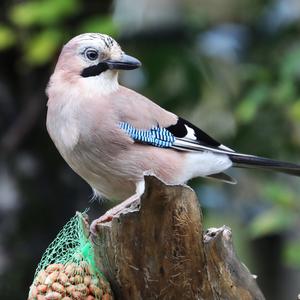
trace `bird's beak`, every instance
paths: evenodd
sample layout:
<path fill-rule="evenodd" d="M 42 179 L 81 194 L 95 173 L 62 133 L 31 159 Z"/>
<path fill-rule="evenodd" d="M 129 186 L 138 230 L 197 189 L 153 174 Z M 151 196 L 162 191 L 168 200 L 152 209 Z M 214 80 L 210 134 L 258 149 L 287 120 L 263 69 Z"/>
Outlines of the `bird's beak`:
<path fill-rule="evenodd" d="M 124 70 L 132 70 L 140 67 L 141 66 L 141 62 L 137 59 L 133 57 L 126 54 L 123 54 L 122 58 L 118 60 L 108 60 L 104 61 L 107 65 L 109 69 Z"/>

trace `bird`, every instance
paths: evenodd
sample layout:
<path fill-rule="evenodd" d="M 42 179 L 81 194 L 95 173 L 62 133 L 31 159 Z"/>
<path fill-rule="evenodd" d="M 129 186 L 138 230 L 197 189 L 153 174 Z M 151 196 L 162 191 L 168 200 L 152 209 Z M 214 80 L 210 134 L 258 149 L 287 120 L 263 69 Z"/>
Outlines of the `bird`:
<path fill-rule="evenodd" d="M 95 233 L 97 223 L 109 221 L 141 197 L 145 189 L 144 176 L 154 175 L 167 185 L 184 184 L 194 177 L 211 178 L 232 184 L 236 183 L 235 179 L 224 172 L 231 167 L 256 168 L 270 170 L 300 176 L 300 165 L 237 152 L 219 142 L 184 118 L 166 110 L 144 96 L 119 84 L 118 79 L 118 71 L 132 70 L 141 67 L 141 61 L 125 53 L 114 39 L 106 34 L 96 33 L 83 33 L 71 39 L 63 47 L 46 89 L 46 93 L 48 97 L 46 126 L 50 136 L 61 155 L 73 170 L 88 183 L 99 198 L 112 199 L 121 202 L 92 223 L 91 230 Z"/>

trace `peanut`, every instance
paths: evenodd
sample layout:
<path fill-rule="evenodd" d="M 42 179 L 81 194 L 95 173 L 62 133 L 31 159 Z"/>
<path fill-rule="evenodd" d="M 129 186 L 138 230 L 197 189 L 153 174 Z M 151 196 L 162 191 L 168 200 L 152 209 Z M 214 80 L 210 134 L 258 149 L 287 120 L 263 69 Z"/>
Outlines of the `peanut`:
<path fill-rule="evenodd" d="M 49 274 L 46 278 L 44 283 L 47 285 L 51 285 L 57 280 L 59 273 L 58 271 L 54 271 L 53 273 Z"/>
<path fill-rule="evenodd" d="M 60 293 L 56 292 L 48 292 L 45 297 L 46 300 L 60 300 L 62 297 Z"/>
<path fill-rule="evenodd" d="M 46 293 L 47 291 L 47 285 L 43 284 L 41 284 L 37 286 L 37 289 L 39 293 Z"/>
<path fill-rule="evenodd" d="M 64 286 L 57 282 L 54 282 L 52 285 L 52 290 L 61 293 L 59 294 L 63 294 L 65 291 L 65 290 Z"/>

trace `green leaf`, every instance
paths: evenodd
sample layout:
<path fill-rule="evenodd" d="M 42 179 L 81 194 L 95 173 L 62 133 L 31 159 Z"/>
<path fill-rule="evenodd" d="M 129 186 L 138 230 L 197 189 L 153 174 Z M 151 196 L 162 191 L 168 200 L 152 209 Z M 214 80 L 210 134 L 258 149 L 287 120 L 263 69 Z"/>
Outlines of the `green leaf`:
<path fill-rule="evenodd" d="M 295 267 L 300 268 L 300 241 L 291 241 L 293 242 L 289 242 L 284 249 L 284 250 L 283 254 L 284 260 L 290 267 Z"/>
<path fill-rule="evenodd" d="M 286 208 L 293 208 L 297 202 L 296 196 L 295 194 L 288 186 L 284 187 L 281 185 L 274 183 L 269 183 L 264 186 L 262 192 L 264 196 L 266 199 L 270 199 L 272 202 L 282 206 Z"/>
<path fill-rule="evenodd" d="M 291 77 L 300 76 L 300 46 L 299 46 L 295 48 L 294 48 L 290 51 L 284 56 L 283 57 L 282 56 L 280 69 L 282 77 L 287 79 L 291 79 Z"/>
<path fill-rule="evenodd" d="M 289 115 L 293 121 L 299 122 L 300 120 L 300 100 L 298 100 L 290 106 L 289 111 L 288 110 Z"/>
<path fill-rule="evenodd" d="M 248 123 L 252 121 L 254 119 L 258 109 L 259 109 L 260 105 L 265 102 L 269 95 L 270 90 L 268 86 L 264 84 L 260 84 L 260 85 L 255 86 L 249 93 L 243 101 L 237 106 L 236 113 L 238 119 L 243 123 Z"/>
<path fill-rule="evenodd" d="M 14 45 L 16 41 L 16 36 L 13 30 L 10 28 L 4 25 L 0 25 L 0 51 L 8 48 Z"/>
<path fill-rule="evenodd" d="M 79 0 L 45 0 L 43 1 L 35 1 L 25 2 L 19 3 L 13 6 L 9 14 L 11 21 L 17 25 L 21 27 L 29 27 L 35 25 L 46 25 L 55 24 L 69 16 L 75 14 L 79 9 Z"/>
<path fill-rule="evenodd" d="M 116 23 L 113 22 L 113 20 L 111 16 L 93 16 L 88 19 L 88 20 L 81 24 L 80 29 L 83 32 L 98 32 L 107 34 L 114 37 L 118 34 L 119 29 Z"/>
<path fill-rule="evenodd" d="M 48 62 L 53 56 L 61 44 L 63 36 L 62 32 L 58 30 L 46 30 L 36 35 L 30 40 L 28 42 L 26 46 L 25 55 L 25 60 L 28 64 L 33 65 L 42 65 Z"/>
<path fill-rule="evenodd" d="M 270 82 L 272 78 L 272 74 L 271 74 L 270 70 L 263 65 L 259 65 L 251 63 L 245 63 L 241 65 L 241 67 L 242 71 L 240 75 L 242 80 L 244 81 L 263 82 Z"/>
<path fill-rule="evenodd" d="M 282 208 L 274 207 L 262 213 L 255 218 L 249 226 L 250 234 L 253 238 L 280 232 L 289 228 L 292 226 L 296 218 L 293 212 Z"/>
<path fill-rule="evenodd" d="M 278 84 L 273 90 L 272 94 L 272 98 L 278 103 L 284 103 L 285 106 L 287 101 L 288 102 L 289 102 L 294 100 L 296 93 L 296 87 L 294 81 L 290 79 L 286 80 L 286 79 L 278 83 Z"/>

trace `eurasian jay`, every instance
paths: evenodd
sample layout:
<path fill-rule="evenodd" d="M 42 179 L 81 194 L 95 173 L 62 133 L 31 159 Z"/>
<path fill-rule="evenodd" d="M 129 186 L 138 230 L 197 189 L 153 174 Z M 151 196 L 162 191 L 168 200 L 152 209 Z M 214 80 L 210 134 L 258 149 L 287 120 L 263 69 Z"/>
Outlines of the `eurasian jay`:
<path fill-rule="evenodd" d="M 48 100 L 47 129 L 59 152 L 74 171 L 90 185 L 96 195 L 109 199 L 126 200 L 108 212 L 92 225 L 95 230 L 95 223 L 108 220 L 141 196 L 144 191 L 144 175 L 153 175 L 170 185 L 182 184 L 195 177 L 210 177 L 230 183 L 235 183 L 234 179 L 223 172 L 231 167 L 243 167 L 267 169 L 300 176 L 300 165 L 239 153 L 221 144 L 191 123 L 164 109 L 145 97 L 120 85 L 118 81 L 118 70 L 131 70 L 141 66 L 140 61 L 124 53 L 117 42 L 108 35 L 95 33 L 86 33 L 73 38 L 63 47 L 53 74 L 50 79 L 47 89 Z"/>

